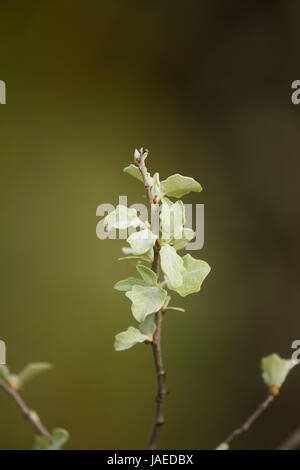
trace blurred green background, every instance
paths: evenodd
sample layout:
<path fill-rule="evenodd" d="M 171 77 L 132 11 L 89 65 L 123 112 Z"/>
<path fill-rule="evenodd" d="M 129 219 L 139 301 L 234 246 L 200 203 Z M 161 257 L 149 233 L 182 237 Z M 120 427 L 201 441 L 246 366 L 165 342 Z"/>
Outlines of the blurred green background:
<path fill-rule="evenodd" d="M 122 172 L 122 168 L 131 162 L 134 148 L 143 145 L 152 150 L 147 162 L 151 172 L 158 170 L 163 178 L 177 172 L 197 178 L 205 191 L 186 198 L 184 202 L 205 203 L 205 246 L 193 256 L 207 260 L 213 269 L 199 293 L 184 299 L 177 296 L 176 305 L 186 306 L 187 313 L 170 312 L 164 321 L 163 344 L 169 394 L 166 405 L 166 422 L 159 440 L 159 448 L 212 449 L 250 414 L 267 393 L 260 377 L 259 358 L 275 351 L 289 358 L 292 341 L 300 338 L 299 298 L 299 140 L 300 108 L 291 104 L 291 82 L 299 77 L 299 1 L 240 1 L 226 0 L 120 1 L 25 0 L 1 3 L 0 56 L 0 78 L 7 83 L 7 104 L 0 107 L 1 131 L 0 178 L 1 204 L 1 255 L 0 338 L 7 342 L 7 363 L 15 372 L 31 361 L 50 361 L 55 368 L 30 384 L 24 392 L 24 399 L 37 411 L 50 429 L 62 425 L 72 434 L 67 449 L 123 449 L 144 448 L 153 422 L 156 387 L 151 347 L 142 345 L 121 353 L 113 352 L 113 335 L 133 324 L 129 302 L 122 293 L 113 290 L 113 283 L 134 273 L 133 266 L 116 262 L 123 242 L 118 240 L 102 241 L 96 238 L 96 207 L 103 202 L 117 204 L 119 195 L 128 195 L 128 203 L 144 202 L 142 185 Z M 249 432 L 234 442 L 233 448 L 273 448 L 300 424 L 299 400 L 300 371 L 295 368 L 278 398 Z M 32 448 L 34 432 L 13 402 L 0 390 L 0 449 Z"/>

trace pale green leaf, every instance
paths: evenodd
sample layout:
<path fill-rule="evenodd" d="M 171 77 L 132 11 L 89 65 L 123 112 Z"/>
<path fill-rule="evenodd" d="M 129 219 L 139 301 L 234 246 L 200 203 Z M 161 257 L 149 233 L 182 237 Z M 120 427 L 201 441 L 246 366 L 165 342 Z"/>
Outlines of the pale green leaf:
<path fill-rule="evenodd" d="M 189 254 L 187 254 L 182 258 L 184 264 L 185 272 L 183 276 L 183 280 L 182 285 L 175 289 L 173 289 L 183 297 L 188 295 L 199 291 L 204 280 L 210 271 L 210 267 L 205 261 L 196 259 Z"/>
<path fill-rule="evenodd" d="M 161 182 L 162 189 L 164 194 L 169 196 L 179 198 L 188 193 L 193 192 L 200 192 L 202 189 L 201 185 L 191 177 L 186 177 L 179 174 L 174 174 L 165 180 Z"/>
<path fill-rule="evenodd" d="M 283 359 L 276 354 L 272 354 L 268 356 L 261 359 L 262 375 L 263 379 L 267 386 L 275 392 L 281 387 L 285 380 L 289 372 L 296 364 L 296 362 L 290 359 Z"/>
<path fill-rule="evenodd" d="M 163 289 L 159 287 L 152 287 L 134 286 L 131 291 L 126 292 L 126 296 L 132 301 L 132 312 L 134 316 L 139 323 L 143 322 L 147 315 L 159 311 L 163 305 L 167 295 L 167 292 Z"/>
<path fill-rule="evenodd" d="M 52 368 L 51 364 L 47 363 L 30 363 L 18 374 L 19 382 L 18 386 L 21 387 L 27 382 L 35 377 L 41 373 Z"/>
<path fill-rule="evenodd" d="M 35 442 L 34 449 L 37 450 L 58 450 L 68 441 L 69 437 L 69 432 L 62 428 L 56 428 L 55 430 L 54 428 L 52 435 L 52 439 L 51 439 L 47 436 L 36 436 L 35 438 Z"/>
<path fill-rule="evenodd" d="M 51 444 L 51 439 L 47 436 L 41 435 L 37 435 L 39 436 L 35 436 L 34 446 L 34 450 L 50 450 Z"/>
<path fill-rule="evenodd" d="M 229 450 L 229 445 L 226 443 L 222 443 L 214 450 Z"/>
<path fill-rule="evenodd" d="M 157 280 L 156 275 L 153 270 L 146 266 L 142 265 L 138 265 L 136 268 L 138 272 L 143 279 L 147 285 L 151 285 L 153 286 L 157 284 Z"/>
<path fill-rule="evenodd" d="M 57 428 L 53 430 L 52 435 L 52 439 L 51 450 L 56 450 L 61 448 L 69 439 L 69 432 L 66 430 L 62 428 Z"/>
<path fill-rule="evenodd" d="M 140 330 L 142 334 L 147 335 L 152 339 L 151 335 L 153 335 L 156 329 L 156 325 L 155 321 L 156 313 L 151 313 L 153 314 L 148 315 L 145 319 L 139 326 L 139 330 Z"/>
<path fill-rule="evenodd" d="M 124 168 L 123 171 L 128 174 L 134 177 L 142 182 L 143 182 L 143 179 L 141 173 L 139 169 L 136 165 L 132 164 L 130 164 L 130 165 Z"/>
<path fill-rule="evenodd" d="M 183 228 L 182 237 L 181 239 L 177 239 L 173 241 L 173 245 L 177 252 L 178 251 L 182 249 L 194 238 L 195 234 L 195 233 L 192 229 L 188 228 Z"/>
<path fill-rule="evenodd" d="M 135 208 L 129 208 L 123 205 L 118 205 L 116 209 L 111 212 L 104 218 L 103 223 L 104 228 L 107 228 L 107 231 L 109 231 L 113 228 L 122 230 L 131 227 L 135 228 L 138 227 L 144 227 L 145 223 L 138 217 L 137 212 Z"/>
<path fill-rule="evenodd" d="M 161 267 L 165 275 L 167 282 L 168 287 L 171 289 L 176 289 L 183 284 L 183 276 L 185 272 L 184 264 L 182 258 L 177 254 L 175 249 L 169 245 L 165 245 L 160 248 Z"/>
<path fill-rule="evenodd" d="M 143 280 L 138 278 L 130 277 L 129 278 L 119 281 L 114 285 L 114 289 L 118 290 L 119 291 L 127 291 L 131 290 L 134 285 L 140 285 L 145 286 L 148 284 Z"/>
<path fill-rule="evenodd" d="M 129 327 L 126 331 L 120 333 L 115 336 L 115 340 L 114 347 L 116 351 L 120 351 L 128 349 L 135 345 L 135 344 L 145 342 L 143 341 L 149 340 L 149 335 L 142 334 L 137 328 L 133 327 Z"/>
<path fill-rule="evenodd" d="M 165 310 L 172 310 L 181 312 L 185 312 L 185 309 L 179 307 L 175 307 L 169 306 L 164 309 Z"/>
<path fill-rule="evenodd" d="M 133 233 L 128 237 L 127 241 L 130 245 L 135 255 L 141 255 L 152 249 L 155 243 L 157 237 L 148 229 L 144 229 Z"/>

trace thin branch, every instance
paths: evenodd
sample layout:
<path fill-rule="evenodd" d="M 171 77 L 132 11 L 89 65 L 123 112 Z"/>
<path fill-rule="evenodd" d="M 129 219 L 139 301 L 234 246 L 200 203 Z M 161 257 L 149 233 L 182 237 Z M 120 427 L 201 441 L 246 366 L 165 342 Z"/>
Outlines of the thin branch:
<path fill-rule="evenodd" d="M 46 436 L 52 440 L 52 435 L 43 424 L 40 419 L 36 412 L 32 411 L 27 405 L 22 398 L 19 393 L 8 384 L 4 379 L 0 378 L 0 387 L 5 391 L 12 397 L 23 413 L 26 419 L 28 419 L 37 431 L 40 434 Z"/>
<path fill-rule="evenodd" d="M 157 379 L 157 385 L 158 389 L 156 399 L 156 413 L 154 425 L 148 442 L 148 449 L 155 449 L 159 431 L 165 421 L 164 414 L 164 404 L 167 394 L 166 383 L 165 379 L 166 375 L 163 362 L 161 346 L 161 340 L 163 313 L 161 309 L 160 311 L 156 313 L 156 330 L 153 337 L 152 347 Z M 141 148 L 140 151 L 140 157 L 136 163 L 137 163 L 142 176 L 151 213 L 151 229 L 154 234 L 158 236 L 159 234 L 159 220 L 158 216 L 159 210 L 159 205 L 153 203 L 152 196 L 151 185 L 148 179 L 147 169 L 145 165 L 145 161 L 148 151 Z M 160 268 L 159 245 L 156 241 L 154 248 L 154 258 L 152 266 L 152 270 L 156 273 L 157 280 L 159 280 Z"/>
<path fill-rule="evenodd" d="M 278 450 L 291 450 L 298 449 L 300 446 L 300 428 L 298 428 L 298 429 L 288 436 L 278 448 Z"/>
<path fill-rule="evenodd" d="M 222 444 L 229 445 L 236 437 L 245 432 L 248 431 L 251 426 L 256 420 L 270 404 L 274 399 L 275 398 L 275 394 L 270 391 L 267 396 L 267 397 L 256 409 L 248 418 L 242 426 L 234 430 L 222 443 Z"/>

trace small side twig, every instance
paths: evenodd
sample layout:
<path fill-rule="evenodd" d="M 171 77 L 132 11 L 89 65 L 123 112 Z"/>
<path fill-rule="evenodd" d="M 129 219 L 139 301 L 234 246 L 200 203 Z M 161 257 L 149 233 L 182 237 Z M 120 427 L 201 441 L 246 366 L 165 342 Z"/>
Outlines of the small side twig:
<path fill-rule="evenodd" d="M 35 428 L 39 434 L 46 436 L 52 440 L 52 435 L 43 424 L 40 419 L 36 412 L 32 411 L 24 401 L 18 392 L 9 385 L 4 379 L 0 378 L 0 387 L 10 395 L 19 407 L 24 415 Z"/>
<path fill-rule="evenodd" d="M 166 375 L 164 367 L 161 346 L 161 338 L 163 314 L 162 310 L 156 313 L 156 330 L 153 337 L 152 347 L 157 379 L 157 384 L 158 390 L 156 398 L 156 413 L 154 425 L 148 442 L 148 448 L 153 449 L 155 448 L 159 431 L 165 421 L 164 416 L 164 404 L 167 394 L 166 383 L 165 381 Z M 154 203 L 152 199 L 152 195 L 151 186 L 148 180 L 147 171 L 145 164 L 145 158 L 147 155 L 148 151 L 141 148 L 140 151 L 140 157 L 137 163 L 142 176 L 150 209 L 151 209 L 151 230 L 155 235 L 159 235 L 159 219 L 158 217 L 159 205 Z M 152 269 L 155 273 L 158 281 L 159 279 L 160 267 L 159 246 L 157 242 L 154 247 L 154 261 L 153 259 Z"/>
<path fill-rule="evenodd" d="M 300 446 L 300 428 L 298 428 L 298 429 L 288 436 L 282 443 L 278 448 L 278 450 L 291 450 L 298 449 Z"/>
<path fill-rule="evenodd" d="M 274 399 L 275 398 L 275 394 L 271 391 L 270 390 L 266 398 L 255 410 L 247 419 L 242 426 L 236 429 L 223 441 L 221 445 L 229 445 L 236 437 L 245 432 L 248 431 L 251 426 L 256 420 L 270 404 Z"/>

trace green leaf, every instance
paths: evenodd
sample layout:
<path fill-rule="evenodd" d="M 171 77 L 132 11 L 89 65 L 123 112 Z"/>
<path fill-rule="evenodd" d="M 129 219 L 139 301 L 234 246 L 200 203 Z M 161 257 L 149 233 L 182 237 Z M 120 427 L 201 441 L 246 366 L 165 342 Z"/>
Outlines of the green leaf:
<path fill-rule="evenodd" d="M 138 272 L 143 279 L 146 284 L 151 286 L 155 286 L 157 284 L 157 280 L 156 275 L 153 270 L 146 266 L 142 265 L 138 265 L 136 268 Z M 141 284 L 139 285 L 144 285 L 142 284 Z"/>
<path fill-rule="evenodd" d="M 143 182 L 143 179 L 141 173 L 139 169 L 136 165 L 132 164 L 130 164 L 130 165 L 124 168 L 123 171 L 128 174 L 132 176 L 142 182 Z M 148 172 L 147 174 L 147 178 L 151 187 L 153 184 L 153 180 L 150 174 Z"/>
<path fill-rule="evenodd" d="M 127 292 L 125 294 L 132 302 L 132 311 L 133 315 L 138 322 L 143 322 L 147 315 L 159 311 L 163 305 L 167 295 L 167 292 L 163 289 L 159 287 L 152 287 L 134 286 L 131 291 Z"/>
<path fill-rule="evenodd" d="M 0 377 L 4 379 L 5 380 L 7 380 L 9 376 L 9 370 L 7 366 L 5 365 L 0 365 Z"/>
<path fill-rule="evenodd" d="M 161 182 L 162 189 L 164 194 L 169 196 L 179 198 L 188 193 L 193 192 L 200 192 L 202 189 L 201 185 L 191 177 L 186 177 L 179 174 L 174 174 L 165 180 Z"/>
<path fill-rule="evenodd" d="M 41 373 L 52 368 L 51 364 L 47 363 L 29 363 L 19 374 L 18 376 L 19 382 L 18 386 L 21 387 L 27 382 L 35 377 Z"/>
<path fill-rule="evenodd" d="M 188 228 L 183 228 L 182 237 L 181 239 L 177 239 L 173 241 L 173 245 L 177 252 L 178 251 L 182 249 L 194 238 L 195 234 L 195 233 L 192 229 Z"/>
<path fill-rule="evenodd" d="M 123 171 L 128 174 L 141 181 L 142 183 L 143 181 L 143 179 L 141 173 L 139 169 L 136 165 L 132 164 L 130 164 L 130 165 L 124 168 Z"/>
<path fill-rule="evenodd" d="M 60 449 L 69 439 L 69 435 L 68 431 L 62 428 L 58 428 L 54 429 L 52 434 L 53 438 L 51 446 L 51 449 L 54 450 Z"/>
<path fill-rule="evenodd" d="M 185 271 L 183 260 L 176 252 L 174 248 L 169 245 L 163 245 L 160 250 L 161 267 L 166 277 L 168 287 L 174 290 L 178 288 L 182 285 L 183 281 L 183 275 Z"/>
<path fill-rule="evenodd" d="M 130 245 L 135 255 L 141 255 L 152 249 L 155 243 L 157 237 L 147 228 L 147 229 L 132 233 L 128 238 L 127 241 Z"/>
<path fill-rule="evenodd" d="M 40 435 L 39 436 L 35 436 L 34 446 L 34 450 L 50 450 L 51 445 L 51 441 L 49 437 L 48 436 Z"/>
<path fill-rule="evenodd" d="M 290 359 L 284 359 L 280 358 L 277 354 L 272 354 L 268 356 L 261 359 L 262 375 L 263 379 L 266 384 L 275 395 L 286 379 L 289 372 L 296 364 L 296 362 Z"/>
<path fill-rule="evenodd" d="M 181 200 L 171 205 L 163 201 L 160 214 L 161 224 L 162 238 L 166 240 L 178 240 L 182 238 L 183 234 L 183 228 L 185 221 L 185 210 L 184 205 Z"/>
<path fill-rule="evenodd" d="M 229 450 L 229 445 L 226 443 L 222 443 L 214 450 Z"/>
<path fill-rule="evenodd" d="M 147 335 L 142 334 L 137 328 L 133 327 L 129 327 L 126 331 L 120 333 L 115 336 L 115 340 L 114 347 L 116 351 L 120 351 L 128 349 L 135 345 L 135 344 L 145 342 L 143 341 L 149 340 L 149 336 Z"/>
<path fill-rule="evenodd" d="M 204 280 L 210 271 L 210 267 L 205 261 L 196 259 L 189 254 L 188 254 L 183 257 L 183 261 L 185 270 L 183 277 L 182 285 L 175 289 L 173 289 L 183 297 L 188 295 L 199 291 Z"/>
<path fill-rule="evenodd" d="M 135 208 L 129 208 L 123 205 L 118 205 L 116 209 L 111 212 L 104 218 L 103 222 L 103 226 L 109 231 L 113 228 L 120 229 L 126 229 L 130 227 L 144 227 L 145 223 L 138 217 L 137 212 Z"/>
<path fill-rule="evenodd" d="M 47 436 L 41 435 L 43 436 L 36 436 L 35 438 L 35 442 L 34 449 L 37 450 L 59 450 L 66 443 L 69 438 L 69 432 L 62 428 L 57 428 L 53 430 L 52 436 L 52 440 Z"/>
<path fill-rule="evenodd" d="M 171 306 L 164 309 L 165 310 L 172 310 L 181 312 L 185 312 L 185 309 L 178 307 L 173 307 Z"/>
<path fill-rule="evenodd" d="M 131 290 L 134 285 L 140 285 L 145 286 L 147 285 L 145 281 L 141 279 L 132 277 L 129 277 L 129 278 L 119 281 L 114 285 L 114 289 L 118 290 L 119 291 L 127 291 Z"/>
<path fill-rule="evenodd" d="M 141 333 L 150 337 L 152 341 L 152 336 L 150 335 L 153 335 L 156 329 L 156 325 L 155 320 L 156 313 L 151 313 L 153 314 L 148 315 L 143 322 L 139 325 L 139 329 L 141 332 Z"/>

